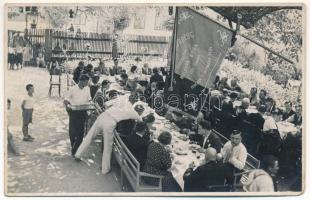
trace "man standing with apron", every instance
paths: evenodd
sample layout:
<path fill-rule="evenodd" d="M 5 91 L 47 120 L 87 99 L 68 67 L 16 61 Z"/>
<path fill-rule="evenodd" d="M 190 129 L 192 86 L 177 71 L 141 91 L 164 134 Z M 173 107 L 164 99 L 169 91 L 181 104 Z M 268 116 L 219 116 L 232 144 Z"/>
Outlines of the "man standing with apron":
<path fill-rule="evenodd" d="M 79 79 L 79 80 L 78 84 L 72 87 L 68 93 L 68 94 L 64 101 L 67 111 L 69 115 L 69 135 L 72 149 L 71 150 L 72 156 L 74 156 L 78 148 L 82 142 L 83 141 L 84 131 L 86 116 L 86 111 L 84 110 L 72 110 L 70 106 L 76 106 L 80 105 L 87 104 L 91 101 L 90 90 L 88 86 L 89 79 L 88 75 L 84 74 L 82 74 Z"/>

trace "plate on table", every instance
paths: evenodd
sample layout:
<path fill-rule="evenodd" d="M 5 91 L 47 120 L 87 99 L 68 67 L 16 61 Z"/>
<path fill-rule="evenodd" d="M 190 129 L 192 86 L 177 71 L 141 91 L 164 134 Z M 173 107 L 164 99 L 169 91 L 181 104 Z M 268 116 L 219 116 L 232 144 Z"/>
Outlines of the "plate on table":
<path fill-rule="evenodd" d="M 197 150 L 201 148 L 201 146 L 197 144 L 191 144 L 190 149 L 191 150 Z"/>
<path fill-rule="evenodd" d="M 279 124 L 286 127 L 294 127 L 294 124 L 289 122 L 283 121 L 277 123 Z"/>
<path fill-rule="evenodd" d="M 180 155 L 187 155 L 187 151 L 186 151 L 182 148 L 176 148 L 174 151 L 175 154 Z"/>

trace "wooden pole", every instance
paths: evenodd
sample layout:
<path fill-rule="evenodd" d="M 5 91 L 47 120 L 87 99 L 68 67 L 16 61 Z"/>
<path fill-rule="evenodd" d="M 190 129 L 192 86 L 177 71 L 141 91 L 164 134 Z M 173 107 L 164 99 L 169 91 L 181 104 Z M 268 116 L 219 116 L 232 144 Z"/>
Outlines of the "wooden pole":
<path fill-rule="evenodd" d="M 283 56 L 269 48 L 250 38 L 249 37 L 242 34 L 239 34 L 240 36 L 252 42 L 261 47 L 274 54 L 288 62 L 292 64 L 295 64 L 295 62 Z"/>
<path fill-rule="evenodd" d="M 172 45 L 172 51 L 171 62 L 171 66 L 170 83 L 170 87 L 167 89 L 170 91 L 174 90 L 173 89 L 174 74 L 175 66 L 176 48 L 177 40 L 176 42 L 177 37 L 177 33 L 178 17 L 178 7 L 176 7 L 175 17 L 174 28 L 174 33 Z"/>

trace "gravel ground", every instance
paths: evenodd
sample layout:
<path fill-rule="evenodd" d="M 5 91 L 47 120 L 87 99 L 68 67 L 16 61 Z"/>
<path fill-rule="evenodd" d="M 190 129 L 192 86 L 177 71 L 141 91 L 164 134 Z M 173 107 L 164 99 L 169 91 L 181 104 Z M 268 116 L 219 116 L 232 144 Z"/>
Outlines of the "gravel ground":
<path fill-rule="evenodd" d="M 48 195 L 52 193 L 56 195 L 61 195 L 65 193 L 91 193 L 114 192 L 120 192 L 119 175 L 115 170 L 104 176 L 100 172 L 101 154 L 100 150 L 101 144 L 99 137 L 94 140 L 84 158 L 81 162 L 77 162 L 70 156 L 70 144 L 68 136 L 68 117 L 62 103 L 63 99 L 57 96 L 58 90 L 53 91 L 53 97 L 48 98 L 49 78 L 49 73 L 44 69 L 32 68 L 28 67 L 20 70 L 6 72 L 6 83 L 5 87 L 6 97 L 12 99 L 12 107 L 8 116 L 8 125 L 17 146 L 23 155 L 17 156 L 9 152 L 6 157 L 6 172 L 5 176 L 6 188 L 6 194 L 10 196 L 21 195 L 30 195 L 29 193 L 36 195 Z M 37 100 L 33 117 L 33 123 L 30 127 L 29 132 L 36 139 L 32 142 L 26 142 L 22 141 L 21 125 L 22 121 L 20 105 L 23 97 L 26 93 L 25 86 L 29 83 L 34 84 L 35 92 L 35 96 Z M 66 79 L 63 75 L 62 97 L 66 91 Z"/>

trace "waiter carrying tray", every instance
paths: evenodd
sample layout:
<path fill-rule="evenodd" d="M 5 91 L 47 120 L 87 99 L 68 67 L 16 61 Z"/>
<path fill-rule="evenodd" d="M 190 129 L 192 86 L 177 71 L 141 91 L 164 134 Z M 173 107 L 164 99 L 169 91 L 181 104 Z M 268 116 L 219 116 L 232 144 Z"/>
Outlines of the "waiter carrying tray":
<path fill-rule="evenodd" d="M 69 136 L 71 144 L 71 150 L 72 156 L 74 156 L 78 148 L 82 142 L 83 140 L 85 124 L 87 113 L 85 112 L 89 109 L 85 109 L 86 105 L 90 105 L 91 103 L 90 89 L 88 86 L 89 79 L 88 75 L 84 74 L 82 74 L 79 79 L 79 80 L 78 84 L 72 87 L 67 94 L 65 98 L 64 103 L 66 107 L 66 109 L 69 115 Z"/>

